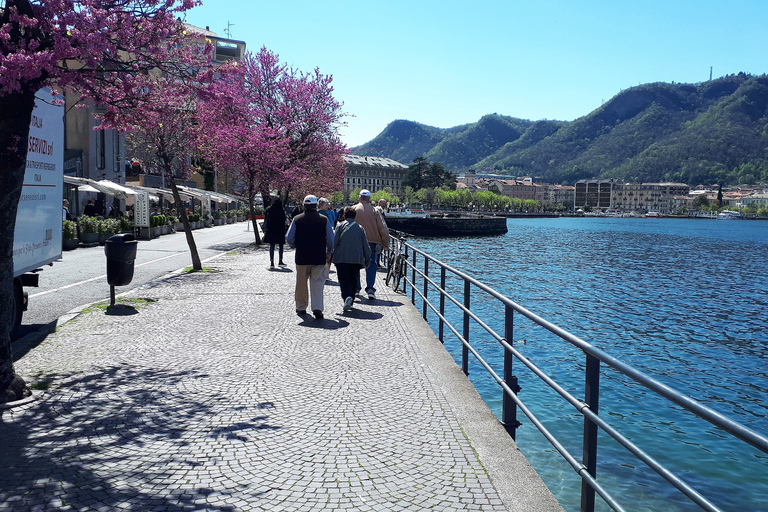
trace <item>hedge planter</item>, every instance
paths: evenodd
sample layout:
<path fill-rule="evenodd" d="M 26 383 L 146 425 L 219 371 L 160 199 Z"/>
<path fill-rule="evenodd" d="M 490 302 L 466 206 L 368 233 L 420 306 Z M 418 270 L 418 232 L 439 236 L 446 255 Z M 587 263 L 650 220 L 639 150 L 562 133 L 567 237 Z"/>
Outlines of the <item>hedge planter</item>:
<path fill-rule="evenodd" d="M 221 218 L 216 218 L 218 219 L 214 219 L 214 225 L 219 226 L 224 224 L 225 223 L 225 219 Z"/>
<path fill-rule="evenodd" d="M 184 226 L 182 222 L 177 222 L 176 224 L 175 222 L 174 229 L 178 232 L 183 232 L 184 230 Z"/>
<path fill-rule="evenodd" d="M 89 244 L 98 243 L 99 239 L 99 234 L 94 232 L 95 233 L 80 233 L 79 237 L 81 242 L 84 244 Z"/>
<path fill-rule="evenodd" d="M 62 249 L 66 251 L 74 250 L 78 247 L 80 243 L 78 239 L 67 239 L 62 241 Z"/>

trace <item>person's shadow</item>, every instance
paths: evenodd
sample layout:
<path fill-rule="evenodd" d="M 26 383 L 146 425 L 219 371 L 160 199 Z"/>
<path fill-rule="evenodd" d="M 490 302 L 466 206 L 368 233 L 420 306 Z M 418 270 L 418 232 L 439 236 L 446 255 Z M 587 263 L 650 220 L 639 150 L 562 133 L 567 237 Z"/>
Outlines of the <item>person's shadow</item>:
<path fill-rule="evenodd" d="M 349 326 L 349 321 L 332 319 L 326 317 L 322 319 L 316 319 L 310 314 L 301 316 L 300 326 L 305 327 L 319 329 L 335 330 L 347 327 Z"/>

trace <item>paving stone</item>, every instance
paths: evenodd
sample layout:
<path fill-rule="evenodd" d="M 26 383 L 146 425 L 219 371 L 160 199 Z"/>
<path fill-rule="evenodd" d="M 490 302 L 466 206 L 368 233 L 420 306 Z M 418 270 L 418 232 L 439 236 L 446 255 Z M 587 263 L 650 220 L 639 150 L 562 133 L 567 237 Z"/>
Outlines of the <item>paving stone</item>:
<path fill-rule="evenodd" d="M 46 380 L 52 383 L 41 400 L 2 412 L 0 419 L 0 459 L 10 463 L 0 475 L 0 509 L 11 512 L 69 507 L 74 510 L 371 510 L 505 510 L 505 502 L 478 456 L 478 440 L 470 441 L 419 337 L 414 335 L 408 300 L 379 283 L 376 301 L 359 301 L 351 313 L 343 313 L 337 286 L 325 287 L 325 320 L 296 317 L 293 296 L 295 272 L 267 272 L 265 249 L 247 249 L 206 262 L 212 272 L 175 275 L 135 290 L 122 299 L 143 299 L 133 315 L 110 315 L 94 309 L 61 326 L 16 363 L 16 370 L 30 381 Z"/>

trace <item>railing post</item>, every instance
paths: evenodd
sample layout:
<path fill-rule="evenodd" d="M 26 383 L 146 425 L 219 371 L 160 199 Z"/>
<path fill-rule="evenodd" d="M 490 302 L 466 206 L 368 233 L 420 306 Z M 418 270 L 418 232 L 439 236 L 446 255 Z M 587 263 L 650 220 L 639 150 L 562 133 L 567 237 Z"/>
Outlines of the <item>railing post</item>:
<path fill-rule="evenodd" d="M 599 414 L 599 392 L 600 360 L 590 354 L 586 354 L 585 385 L 585 402 L 594 414 Z M 583 450 L 583 463 L 590 475 L 596 478 L 598 427 L 585 416 L 584 421 Z M 582 479 L 581 498 L 581 512 L 593 512 L 595 507 L 595 490 Z"/>
<path fill-rule="evenodd" d="M 429 263 L 429 258 L 425 257 L 424 260 L 424 269 L 423 288 L 422 311 L 423 316 L 424 320 L 427 320 L 427 305 L 428 287 Z"/>
<path fill-rule="evenodd" d="M 516 441 L 516 430 L 521 424 L 517 421 L 516 414 L 516 405 L 513 399 L 504 391 L 502 402 L 502 422 L 508 434 Z M 521 389 L 518 384 L 517 377 L 512 374 L 513 353 L 505 347 L 504 354 L 504 360 L 503 377 L 504 381 L 516 395 Z M 514 311 L 512 307 L 505 305 L 505 337 L 508 344 L 512 345 L 513 341 L 513 315 Z"/>
<path fill-rule="evenodd" d="M 412 253 L 412 267 L 411 290 L 411 301 L 415 306 L 415 291 L 416 269 L 416 260 L 417 254 L 415 250 Z"/>
<path fill-rule="evenodd" d="M 463 332 L 462 334 L 465 342 L 462 346 L 462 371 L 467 375 L 469 375 L 468 364 L 469 356 L 469 352 L 467 344 L 469 343 L 470 331 L 470 316 L 465 310 L 463 313 Z M 465 279 L 464 282 L 464 306 L 468 311 L 470 308 L 470 282 Z"/>
<path fill-rule="evenodd" d="M 438 333 L 438 337 L 441 343 L 444 343 L 444 324 L 442 319 L 445 314 L 445 295 L 444 293 L 446 285 L 446 271 L 445 267 L 441 265 L 441 274 L 440 285 L 441 289 L 440 298 L 440 311 L 441 317 L 439 323 Z"/>

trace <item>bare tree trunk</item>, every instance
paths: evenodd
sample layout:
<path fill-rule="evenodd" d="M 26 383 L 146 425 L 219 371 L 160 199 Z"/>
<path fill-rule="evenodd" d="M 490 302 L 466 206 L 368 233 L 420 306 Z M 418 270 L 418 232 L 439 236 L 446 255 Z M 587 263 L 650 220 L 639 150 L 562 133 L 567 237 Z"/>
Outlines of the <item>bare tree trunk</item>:
<path fill-rule="evenodd" d="M 14 369 L 10 333 L 14 321 L 12 314 L 14 297 L 13 274 L 13 246 L 17 211 L 23 183 L 27 149 L 28 131 L 35 99 L 35 91 L 8 94 L 0 98 L 0 403 L 18 400 L 29 394 L 23 379 L 16 375 Z"/>
<path fill-rule="evenodd" d="M 202 266 L 194 238 L 191 232 L 189 221 L 185 208 L 181 207 L 182 204 L 179 192 L 172 173 L 167 170 L 169 181 L 174 198 L 175 203 L 185 231 L 186 238 L 190 251 L 192 262 L 192 268 L 197 271 L 202 271 Z"/>

